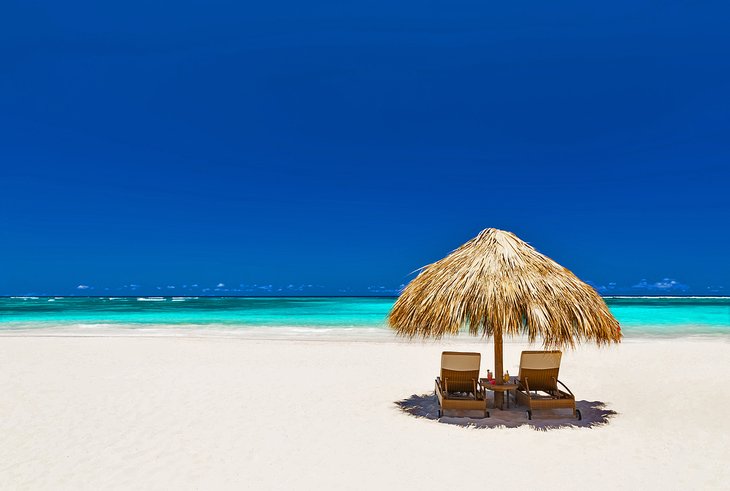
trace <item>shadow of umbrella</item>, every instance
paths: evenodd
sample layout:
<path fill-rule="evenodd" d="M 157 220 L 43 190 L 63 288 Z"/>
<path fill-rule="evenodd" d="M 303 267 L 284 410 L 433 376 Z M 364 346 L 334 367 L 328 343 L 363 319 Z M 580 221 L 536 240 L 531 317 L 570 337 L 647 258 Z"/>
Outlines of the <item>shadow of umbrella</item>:
<path fill-rule="evenodd" d="M 464 411 L 454 411 L 448 416 L 438 417 L 439 405 L 435 394 L 413 395 L 405 399 L 395 402 L 396 406 L 409 415 L 457 426 L 479 428 L 496 428 L 505 427 L 512 428 L 526 426 L 542 431 L 571 427 L 576 428 L 592 428 L 608 424 L 610 419 L 618 413 L 607 408 L 606 404 L 600 401 L 576 401 L 576 405 L 583 415 L 582 420 L 577 420 L 563 410 L 552 411 L 548 410 L 541 411 L 539 419 L 528 420 L 523 407 L 512 408 L 501 411 L 493 412 L 491 418 L 483 418 L 478 411 L 474 412 Z"/>

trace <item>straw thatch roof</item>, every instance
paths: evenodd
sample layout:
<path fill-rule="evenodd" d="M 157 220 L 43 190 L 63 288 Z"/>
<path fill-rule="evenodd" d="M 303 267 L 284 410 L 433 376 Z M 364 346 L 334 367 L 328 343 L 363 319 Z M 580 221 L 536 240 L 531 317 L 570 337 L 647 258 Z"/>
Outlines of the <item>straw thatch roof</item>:
<path fill-rule="evenodd" d="M 503 335 L 526 335 L 531 343 L 540 336 L 545 347 L 559 348 L 590 340 L 600 344 L 620 342 L 622 336 L 618 321 L 613 317 L 604 301 L 593 288 L 579 280 L 573 273 L 537 251 L 512 233 L 490 228 L 486 229 L 443 259 L 425 267 L 421 272 L 404 290 L 389 315 L 389 323 L 400 335 L 439 338 L 447 334 L 456 334 L 465 326 L 472 335 L 492 336 L 500 328 Z"/>

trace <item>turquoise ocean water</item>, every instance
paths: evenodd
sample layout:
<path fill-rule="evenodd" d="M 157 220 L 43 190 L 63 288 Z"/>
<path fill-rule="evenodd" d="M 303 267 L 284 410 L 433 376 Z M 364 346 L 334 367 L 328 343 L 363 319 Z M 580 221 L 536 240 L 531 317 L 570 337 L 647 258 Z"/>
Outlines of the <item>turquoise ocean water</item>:
<path fill-rule="evenodd" d="M 395 298 L 351 297 L 298 297 L 280 298 L 224 297 L 0 297 L 0 332 L 92 326 L 104 328 L 141 329 L 153 327 L 157 329 L 176 328 L 201 330 L 208 328 L 242 330 L 259 327 L 282 328 L 303 328 L 307 331 L 346 329 L 350 332 L 361 330 L 386 330 L 385 320 Z M 626 337 L 655 336 L 730 335 L 730 297 L 610 297 L 605 300 L 621 325 Z"/>

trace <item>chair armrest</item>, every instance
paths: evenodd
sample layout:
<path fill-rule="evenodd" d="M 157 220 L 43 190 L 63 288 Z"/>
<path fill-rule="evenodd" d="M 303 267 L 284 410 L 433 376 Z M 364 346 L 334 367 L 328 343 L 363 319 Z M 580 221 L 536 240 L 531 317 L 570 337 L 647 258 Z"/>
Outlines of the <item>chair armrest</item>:
<path fill-rule="evenodd" d="M 525 376 L 524 381 L 517 378 L 518 384 L 519 384 L 518 389 L 524 389 L 527 393 L 528 397 L 530 396 L 530 392 L 528 378 L 526 377 Z"/>
<path fill-rule="evenodd" d="M 447 380 L 445 379 L 442 380 L 440 377 L 436 377 L 435 381 L 436 387 L 441 394 L 445 396 L 448 394 Z"/>
<path fill-rule="evenodd" d="M 575 399 L 575 397 L 568 387 L 563 383 L 559 380 L 557 380 L 558 383 L 565 388 L 570 395 Z"/>

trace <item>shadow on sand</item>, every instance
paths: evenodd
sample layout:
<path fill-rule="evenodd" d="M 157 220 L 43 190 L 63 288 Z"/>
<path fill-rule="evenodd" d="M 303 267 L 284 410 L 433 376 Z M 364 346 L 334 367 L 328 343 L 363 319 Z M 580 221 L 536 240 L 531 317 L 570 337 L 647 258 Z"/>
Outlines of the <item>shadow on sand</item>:
<path fill-rule="evenodd" d="M 515 407 L 513 400 L 510 408 L 504 410 L 492 409 L 493 405 L 492 399 L 488 400 L 491 416 L 484 419 L 479 411 L 448 411 L 439 419 L 438 414 L 439 405 L 436 396 L 432 393 L 420 395 L 415 394 L 405 399 L 395 402 L 396 406 L 406 413 L 413 416 L 437 421 L 441 423 L 466 427 L 483 428 L 518 427 L 527 426 L 539 431 L 544 431 L 562 428 L 591 428 L 608 424 L 610 419 L 618 413 L 606 408 L 605 403 L 598 401 L 576 401 L 576 406 L 582 414 L 581 421 L 573 418 L 570 410 L 549 410 L 533 411 L 533 420 L 528 420 L 525 407 L 519 406 Z"/>

